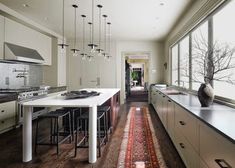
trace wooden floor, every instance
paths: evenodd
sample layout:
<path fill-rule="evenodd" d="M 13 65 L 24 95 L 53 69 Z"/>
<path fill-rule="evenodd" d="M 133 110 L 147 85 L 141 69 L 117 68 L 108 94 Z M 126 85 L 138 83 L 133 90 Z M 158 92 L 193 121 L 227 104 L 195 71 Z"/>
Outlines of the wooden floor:
<path fill-rule="evenodd" d="M 76 158 L 73 157 L 74 151 L 73 144 L 62 144 L 59 157 L 56 155 L 56 151 L 55 147 L 49 147 L 39 146 L 37 156 L 33 155 L 33 160 L 29 163 L 22 163 L 22 129 L 20 128 L 15 129 L 0 135 L 0 168 L 93 168 L 116 168 L 119 152 L 120 147 L 122 139 L 123 130 L 126 122 L 126 117 L 131 106 L 139 106 L 137 107 L 145 106 L 149 107 L 152 121 L 156 132 L 156 135 L 159 140 L 160 145 L 163 156 L 166 163 L 169 168 L 183 168 L 185 167 L 176 150 L 169 138 L 153 108 L 146 103 L 133 103 L 128 103 L 122 106 L 120 110 L 119 122 L 109 142 L 102 149 L 102 157 L 98 158 L 97 162 L 94 164 L 89 164 L 87 160 L 88 160 L 88 149 L 79 149 L 78 154 Z M 46 133 L 49 129 L 46 122 L 43 125 L 43 132 Z"/>

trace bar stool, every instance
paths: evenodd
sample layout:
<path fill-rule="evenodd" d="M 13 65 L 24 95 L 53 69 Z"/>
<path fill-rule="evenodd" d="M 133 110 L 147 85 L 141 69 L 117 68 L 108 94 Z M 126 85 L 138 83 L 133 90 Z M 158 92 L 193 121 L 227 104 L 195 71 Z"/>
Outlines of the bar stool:
<path fill-rule="evenodd" d="M 88 142 L 89 135 L 88 132 L 89 112 L 85 112 L 79 117 L 77 119 L 78 128 L 76 132 L 75 141 L 75 153 L 74 157 L 76 157 L 77 152 L 77 148 L 88 148 L 89 146 L 85 144 Z M 97 139 L 98 143 L 97 147 L 99 152 L 99 158 L 101 155 L 101 146 L 105 144 L 106 144 L 108 135 L 107 131 L 108 129 L 107 120 L 107 116 L 105 111 L 103 110 L 99 110 L 98 108 L 97 113 Z M 78 143 L 78 132 L 82 130 L 84 132 L 83 137 Z M 103 120 L 103 125 L 101 125 L 101 120 Z M 102 131 L 101 129 L 102 127 Z M 83 142 L 83 146 L 82 144 Z"/>
<path fill-rule="evenodd" d="M 71 123 L 71 119 L 70 112 L 66 111 L 62 109 L 58 109 L 60 110 L 53 111 L 43 115 L 39 116 L 38 115 L 36 126 L 35 148 L 35 153 L 37 153 L 37 146 L 40 145 L 52 145 L 57 146 L 57 156 L 59 153 L 59 144 L 63 143 L 64 142 L 68 139 L 70 140 L 70 144 L 72 142 Z M 50 119 L 50 143 L 46 142 L 46 139 L 48 139 L 48 137 L 45 137 L 39 140 L 38 134 L 39 130 L 39 121 L 43 119 Z M 59 124 L 61 120 L 63 123 L 60 129 L 59 126 L 60 128 Z M 67 125 L 69 126 L 69 130 L 66 130 L 65 126 Z M 59 139 L 59 137 L 64 137 L 61 139 Z"/>
<path fill-rule="evenodd" d="M 111 120 L 109 118 L 110 113 L 111 114 L 110 110 L 111 110 L 110 106 L 99 106 L 97 110 L 99 112 L 105 112 L 106 124 L 106 140 L 108 143 L 108 136 L 109 130 L 111 126 Z"/>

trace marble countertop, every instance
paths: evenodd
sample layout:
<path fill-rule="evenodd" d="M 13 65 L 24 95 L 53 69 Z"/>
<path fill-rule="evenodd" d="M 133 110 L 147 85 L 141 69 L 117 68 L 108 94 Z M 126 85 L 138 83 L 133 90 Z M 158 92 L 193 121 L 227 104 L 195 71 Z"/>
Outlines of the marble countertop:
<path fill-rule="evenodd" d="M 199 101 L 197 96 L 190 94 L 184 94 L 186 95 L 180 94 L 179 95 L 173 94 L 174 95 L 167 94 L 172 91 L 172 88 L 157 88 L 158 90 L 164 94 L 173 101 L 189 112 L 203 122 L 228 139 L 233 143 L 235 144 L 235 109 L 231 107 L 225 105 L 219 104 L 214 102 L 210 107 L 201 107 L 201 105 Z"/>
<path fill-rule="evenodd" d="M 99 89 L 97 88 L 86 88 L 83 90 L 92 91 L 96 91 L 100 93 L 100 95 L 86 98 L 78 99 L 73 99 L 67 100 L 66 101 L 65 96 L 61 96 L 61 94 L 54 95 L 30 101 L 23 103 L 24 106 L 45 107 L 89 107 L 102 105 L 104 103 L 110 98 L 114 95 L 120 91 L 120 89 L 112 88 L 114 89 L 108 88 Z"/>

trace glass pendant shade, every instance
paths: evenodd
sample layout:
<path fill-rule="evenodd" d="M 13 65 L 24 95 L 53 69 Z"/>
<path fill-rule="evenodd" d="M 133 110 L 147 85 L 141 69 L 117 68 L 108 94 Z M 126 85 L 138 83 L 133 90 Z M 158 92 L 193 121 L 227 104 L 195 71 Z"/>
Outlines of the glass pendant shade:
<path fill-rule="evenodd" d="M 107 43 L 106 40 L 107 39 L 106 34 L 106 26 L 107 24 L 106 20 L 108 16 L 107 15 L 103 15 L 104 21 L 104 48 L 103 55 L 106 60 L 107 53 L 106 48 Z"/>

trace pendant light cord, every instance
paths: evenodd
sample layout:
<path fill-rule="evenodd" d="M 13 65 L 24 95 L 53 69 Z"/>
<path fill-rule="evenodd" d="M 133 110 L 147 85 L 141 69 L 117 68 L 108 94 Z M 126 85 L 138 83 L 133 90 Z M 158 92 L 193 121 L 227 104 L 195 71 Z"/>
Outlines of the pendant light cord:
<path fill-rule="evenodd" d="M 75 9 L 75 13 L 74 22 L 74 36 L 75 34 L 74 41 L 74 49 L 76 49 L 76 22 L 77 18 L 76 13 L 77 15 L 76 11 L 76 7 L 73 9 Z"/>
<path fill-rule="evenodd" d="M 83 17 L 83 54 L 85 54 L 85 15 L 81 16 Z"/>
<path fill-rule="evenodd" d="M 106 20 L 107 16 L 106 15 L 102 15 L 104 16 L 104 52 L 106 52 Z"/>
<path fill-rule="evenodd" d="M 63 40 L 62 41 L 64 45 L 64 10 L 65 0 L 63 0 L 62 14 L 62 30 Z"/>
<path fill-rule="evenodd" d="M 92 35 L 91 38 L 92 36 L 91 40 L 91 44 L 94 44 L 94 0 L 92 0 L 92 26 L 91 24 L 92 28 Z"/>
<path fill-rule="evenodd" d="M 101 25 L 102 27 L 101 22 L 101 10 L 102 6 L 100 6 L 99 9 L 99 47 L 101 50 Z"/>

